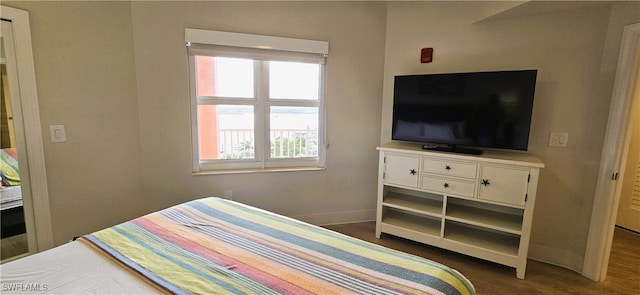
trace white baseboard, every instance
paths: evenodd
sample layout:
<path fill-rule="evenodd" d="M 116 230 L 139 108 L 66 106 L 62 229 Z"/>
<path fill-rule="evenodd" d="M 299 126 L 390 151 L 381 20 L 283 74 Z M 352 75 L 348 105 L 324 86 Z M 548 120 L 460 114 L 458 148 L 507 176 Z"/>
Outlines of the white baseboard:
<path fill-rule="evenodd" d="M 572 270 L 581 273 L 584 259 L 584 257 L 573 253 L 563 251 L 559 249 L 553 248 L 531 243 L 529 247 L 529 253 L 528 258 L 534 260 L 549 264 L 554 265 Z"/>
<path fill-rule="evenodd" d="M 290 217 L 309 223 L 320 226 L 327 225 L 340 224 L 373 221 L 375 220 L 376 212 L 375 208 L 374 209 L 366 210 L 342 211 L 338 212 L 318 213 L 292 216 Z"/>

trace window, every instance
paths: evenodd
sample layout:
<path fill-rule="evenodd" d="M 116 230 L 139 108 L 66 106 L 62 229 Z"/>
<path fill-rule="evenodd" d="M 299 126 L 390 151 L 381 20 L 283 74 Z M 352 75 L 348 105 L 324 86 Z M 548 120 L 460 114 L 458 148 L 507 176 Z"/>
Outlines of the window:
<path fill-rule="evenodd" d="M 320 52 L 313 47 L 325 42 L 187 29 L 186 38 L 188 47 L 192 109 L 193 170 L 197 172 L 214 170 L 241 169 L 317 168 L 324 166 L 325 143 L 324 136 L 324 61 L 329 45 L 322 46 Z"/>

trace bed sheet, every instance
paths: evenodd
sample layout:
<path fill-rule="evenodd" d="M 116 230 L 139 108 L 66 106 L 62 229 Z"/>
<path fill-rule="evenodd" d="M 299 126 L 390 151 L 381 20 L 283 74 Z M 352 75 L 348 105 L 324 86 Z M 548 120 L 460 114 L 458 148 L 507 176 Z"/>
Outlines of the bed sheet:
<path fill-rule="evenodd" d="M 109 259 L 99 254 L 89 246 L 79 241 L 74 241 L 49 250 L 0 265 L 0 294 L 7 294 L 148 294 L 159 293 L 159 290 L 141 280 Z"/>

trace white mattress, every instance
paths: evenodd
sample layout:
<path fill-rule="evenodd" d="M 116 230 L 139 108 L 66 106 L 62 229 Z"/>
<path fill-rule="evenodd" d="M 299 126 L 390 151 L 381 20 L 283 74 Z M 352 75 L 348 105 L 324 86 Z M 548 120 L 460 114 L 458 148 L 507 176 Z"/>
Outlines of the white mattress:
<path fill-rule="evenodd" d="M 2 210 L 9 209 L 17 207 L 22 206 L 22 197 L 21 186 L 13 186 L 9 187 L 4 187 L 0 189 L 0 209 Z"/>
<path fill-rule="evenodd" d="M 157 289 L 144 281 L 82 242 L 74 241 L 46 251 L 0 265 L 0 278 L 1 286 L 0 293 L 5 294 L 141 294 L 160 293 Z"/>

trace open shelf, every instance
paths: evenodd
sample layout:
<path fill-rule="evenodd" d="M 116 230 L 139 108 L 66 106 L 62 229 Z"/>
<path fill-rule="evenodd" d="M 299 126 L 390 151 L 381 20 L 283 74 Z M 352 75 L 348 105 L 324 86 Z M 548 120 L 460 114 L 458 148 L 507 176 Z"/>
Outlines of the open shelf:
<path fill-rule="evenodd" d="M 383 202 L 383 206 L 395 208 L 436 217 L 442 217 L 443 205 L 442 196 L 438 196 L 430 194 L 426 194 L 423 196 L 416 196 L 394 191 L 389 191 L 384 197 Z"/>
<path fill-rule="evenodd" d="M 450 221 L 446 221 L 444 238 L 450 240 L 478 247 L 502 254 L 514 256 L 518 256 L 519 242 L 519 236 L 515 235 L 499 233 L 495 231 L 486 230 L 479 227 L 467 225 Z"/>
<path fill-rule="evenodd" d="M 382 223 L 414 231 L 420 233 L 439 237 L 441 228 L 441 219 L 431 218 L 424 216 L 419 216 L 406 211 L 391 209 L 387 209 L 382 218 Z"/>
<path fill-rule="evenodd" d="M 523 215 L 514 214 L 501 212 L 497 210 L 492 210 L 490 206 L 486 208 L 481 208 L 474 206 L 466 205 L 462 202 L 448 202 L 446 210 L 446 219 L 483 227 L 506 232 L 517 235 L 521 234 Z"/>

